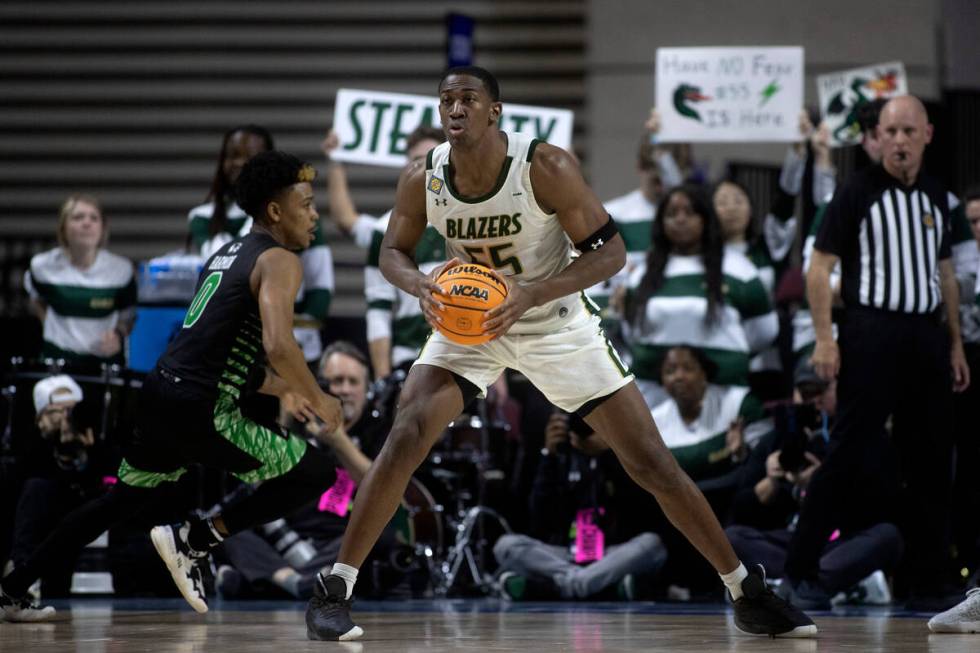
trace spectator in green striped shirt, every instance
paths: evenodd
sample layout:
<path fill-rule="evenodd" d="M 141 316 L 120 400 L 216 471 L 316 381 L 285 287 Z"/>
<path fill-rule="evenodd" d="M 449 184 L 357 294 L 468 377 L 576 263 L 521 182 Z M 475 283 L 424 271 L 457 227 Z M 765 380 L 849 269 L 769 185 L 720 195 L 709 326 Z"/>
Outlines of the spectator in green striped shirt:
<path fill-rule="evenodd" d="M 747 449 L 772 430 L 772 421 L 765 418 L 762 405 L 744 386 L 720 386 L 713 383 L 717 368 L 701 349 L 684 345 L 669 348 L 663 362 L 661 378 L 669 399 L 653 410 L 652 414 L 666 444 L 683 469 L 696 481 L 719 477 L 731 471 L 744 457 Z M 737 479 L 733 478 L 727 489 L 733 490 Z"/>
<path fill-rule="evenodd" d="M 719 369 L 717 382 L 721 385 L 748 386 L 749 355 L 771 345 L 778 332 L 778 320 L 756 267 L 742 254 L 724 250 L 719 222 L 709 201 L 699 187 L 683 186 L 668 191 L 658 208 L 658 218 L 652 224 L 652 245 L 645 262 L 631 273 L 625 311 L 629 322 L 629 341 L 637 383 L 651 409 L 667 398 L 660 382 L 659 372 L 667 350 L 676 345 L 688 345 L 701 348 Z"/>
<path fill-rule="evenodd" d="M 24 278 L 24 285 L 31 299 L 31 310 L 43 324 L 43 356 L 63 359 L 71 363 L 89 365 L 104 362 L 125 363 L 124 344 L 135 320 L 136 286 L 132 262 L 105 249 L 108 236 L 107 223 L 98 200 L 90 195 L 76 194 L 67 198 L 61 206 L 57 229 L 58 247 L 35 255 Z"/>
<path fill-rule="evenodd" d="M 780 171 L 778 188 L 764 217 L 755 210 L 748 190 L 735 180 L 727 179 L 720 182 L 713 191 L 713 203 L 720 221 L 726 248 L 745 255 L 758 268 L 761 279 L 772 301 L 775 287 L 787 268 L 800 221 L 795 216 L 796 199 L 802 190 L 804 171 L 807 161 L 806 141 L 811 142 L 814 158 L 812 188 L 814 202 L 820 204 L 828 190 L 833 188 L 835 171 L 830 158 L 829 131 L 824 123 L 815 130 L 806 110 L 801 110 L 799 117 L 800 141 L 794 143 L 788 148 Z M 753 392 L 763 400 L 773 400 L 786 397 L 791 389 L 785 384 L 779 350 L 773 345 L 754 356 L 750 362 L 750 379 Z"/>
<path fill-rule="evenodd" d="M 234 200 L 232 189 L 244 165 L 258 153 L 274 149 L 273 138 L 269 131 L 259 125 L 243 125 L 232 128 L 224 134 L 216 168 L 206 203 L 191 209 L 188 216 L 188 249 L 207 258 L 215 251 L 228 242 L 242 235 L 248 216 Z"/>

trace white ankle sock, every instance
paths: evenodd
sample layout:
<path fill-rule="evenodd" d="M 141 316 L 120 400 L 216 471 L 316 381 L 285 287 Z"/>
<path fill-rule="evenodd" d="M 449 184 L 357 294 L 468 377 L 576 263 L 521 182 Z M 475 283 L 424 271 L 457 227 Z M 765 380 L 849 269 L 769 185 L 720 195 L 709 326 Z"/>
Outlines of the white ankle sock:
<path fill-rule="evenodd" d="M 357 579 L 358 572 L 357 568 L 340 563 L 335 563 L 332 567 L 330 573 L 340 577 L 345 581 L 346 587 L 346 594 L 345 598 L 349 599 L 352 595 L 353 589 Z"/>
<path fill-rule="evenodd" d="M 731 572 L 719 575 L 730 593 L 733 601 L 741 598 L 743 594 L 741 586 L 742 581 L 749 575 L 743 563 L 740 562 L 738 567 Z"/>

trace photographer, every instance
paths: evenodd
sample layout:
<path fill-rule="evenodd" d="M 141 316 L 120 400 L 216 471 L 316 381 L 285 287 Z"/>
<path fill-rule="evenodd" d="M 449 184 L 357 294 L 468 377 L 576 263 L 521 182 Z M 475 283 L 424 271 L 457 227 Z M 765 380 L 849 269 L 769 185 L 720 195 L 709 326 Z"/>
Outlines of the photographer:
<path fill-rule="evenodd" d="M 732 525 L 726 531 L 737 553 L 746 562 L 764 563 L 770 578 L 781 578 L 798 511 L 807 494 L 809 482 L 825 455 L 836 412 L 836 382 L 821 380 L 807 361 L 801 361 L 794 375 L 794 399 L 792 405 L 779 405 L 774 409 L 776 430 L 761 441 L 747 460 L 740 488 L 736 493 Z M 855 491 L 847 511 L 840 512 L 835 532 L 824 546 L 817 582 L 798 589 L 794 599 L 805 609 L 828 609 L 833 596 L 861 583 L 865 602 L 890 602 L 890 592 L 879 569 L 887 570 L 897 564 L 903 552 L 903 541 L 896 526 L 887 520 L 893 486 L 888 477 L 889 461 L 881 460 L 868 470 L 882 476 L 881 482 L 868 481 Z"/>
<path fill-rule="evenodd" d="M 67 374 L 44 378 L 34 386 L 33 395 L 39 437 L 32 439 L 26 459 L 26 480 L 21 491 L 16 510 L 10 559 L 5 572 L 24 563 L 37 545 L 63 516 L 89 499 L 101 493 L 104 462 L 93 433 L 94 420 L 85 413 L 82 388 Z M 60 568 L 43 578 L 44 593 L 49 596 L 68 595 L 75 558 L 63 560 Z"/>
<path fill-rule="evenodd" d="M 636 575 L 655 574 L 663 565 L 668 555 L 659 537 L 649 531 L 629 537 L 630 515 L 625 513 L 620 498 L 624 483 L 630 482 L 607 444 L 580 417 L 557 411 L 550 416 L 545 433 L 545 449 L 540 460 L 530 499 L 530 523 L 534 525 L 531 535 L 507 534 L 500 537 L 494 546 L 494 555 L 500 566 L 499 583 L 504 597 L 512 600 L 531 599 L 582 599 L 595 596 L 607 588 L 617 586 L 619 596 L 628 600 L 634 598 Z"/>
<path fill-rule="evenodd" d="M 344 425 L 332 433 L 323 433 L 321 424 L 311 423 L 293 425 L 306 430 L 304 434 L 314 447 L 326 442 L 338 462 L 337 480 L 327 492 L 282 518 L 239 533 L 225 540 L 222 546 L 229 563 L 218 569 L 217 589 L 225 599 L 276 595 L 276 588 L 295 598 L 305 599 L 311 597 L 317 572 L 335 562 L 354 491 L 380 449 L 389 424 L 369 402 L 368 389 L 369 372 L 365 355 L 352 344 L 339 340 L 327 348 L 321 359 L 318 380 L 322 388 L 336 396 L 341 402 Z M 375 549 L 375 557 L 385 556 L 394 547 L 394 531 L 389 527 Z M 364 590 L 380 592 L 368 574 Z M 246 487 L 235 494 L 249 492 Z"/>

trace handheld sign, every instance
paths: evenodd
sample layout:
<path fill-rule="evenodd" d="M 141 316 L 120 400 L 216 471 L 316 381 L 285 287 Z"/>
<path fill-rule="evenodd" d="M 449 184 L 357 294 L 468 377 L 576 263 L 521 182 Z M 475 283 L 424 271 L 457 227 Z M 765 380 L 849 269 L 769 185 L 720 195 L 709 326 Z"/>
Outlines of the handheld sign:
<path fill-rule="evenodd" d="M 407 136 L 420 124 L 439 126 L 438 99 L 434 97 L 350 89 L 339 89 L 334 110 L 334 128 L 342 144 L 331 154 L 331 158 L 340 161 L 399 167 L 406 163 L 405 153 Z M 567 149 L 571 146 L 573 111 L 504 103 L 499 127 L 504 131 L 530 134 L 553 145 Z"/>
<path fill-rule="evenodd" d="M 663 142 L 773 141 L 791 142 L 799 140 L 798 116 L 803 104 L 803 49 L 799 47 L 747 47 L 731 48 L 709 47 L 705 48 L 658 48 L 656 56 L 656 106 L 661 116 L 662 128 L 657 138 Z"/>
<path fill-rule="evenodd" d="M 847 70 L 818 76 L 817 83 L 821 117 L 827 124 L 830 131 L 832 148 L 860 143 L 861 138 L 861 129 L 858 119 L 860 106 L 878 99 L 884 99 L 907 94 L 907 79 L 904 66 L 901 62 L 889 62 L 861 68 Z"/>

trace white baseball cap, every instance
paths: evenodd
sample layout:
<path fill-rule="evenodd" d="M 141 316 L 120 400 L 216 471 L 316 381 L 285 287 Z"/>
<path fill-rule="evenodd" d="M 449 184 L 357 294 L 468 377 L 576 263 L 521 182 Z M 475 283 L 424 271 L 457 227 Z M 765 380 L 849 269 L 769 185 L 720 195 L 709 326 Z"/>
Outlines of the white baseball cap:
<path fill-rule="evenodd" d="M 62 374 L 45 378 L 38 382 L 33 389 L 33 399 L 37 415 L 51 404 L 55 399 L 55 393 L 63 394 L 70 393 L 70 396 L 61 396 L 56 399 L 62 401 L 68 400 L 79 402 L 83 400 L 83 393 L 81 388 L 70 376 Z"/>

